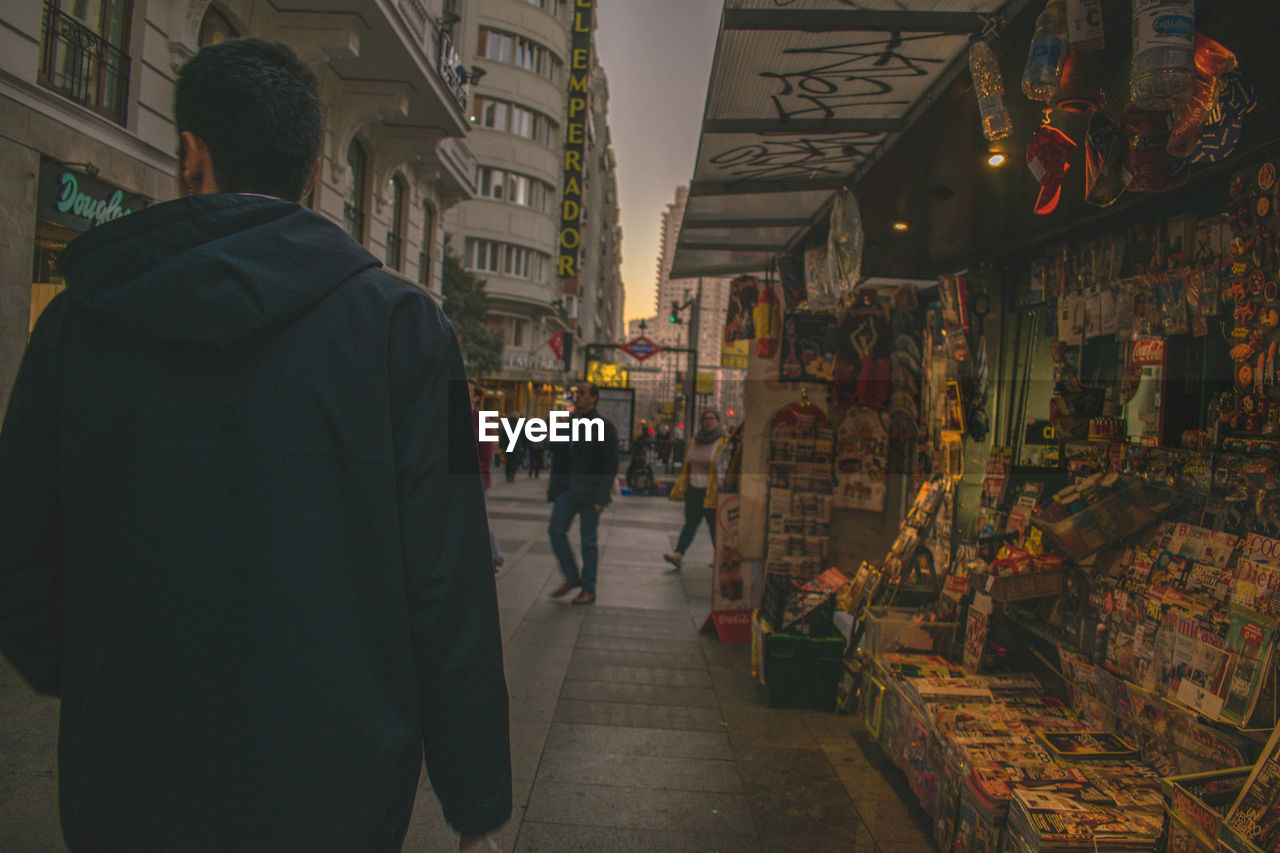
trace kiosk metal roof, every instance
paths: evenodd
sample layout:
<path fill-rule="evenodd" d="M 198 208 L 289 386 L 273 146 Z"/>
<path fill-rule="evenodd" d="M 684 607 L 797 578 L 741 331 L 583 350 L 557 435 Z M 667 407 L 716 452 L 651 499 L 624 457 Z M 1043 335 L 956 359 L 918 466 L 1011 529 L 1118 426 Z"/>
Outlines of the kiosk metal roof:
<path fill-rule="evenodd" d="M 726 0 L 718 33 L 694 173 L 671 272 L 672 279 L 767 270 L 775 256 L 791 249 L 825 215 L 835 190 L 853 185 L 967 65 L 968 34 L 981 31 L 994 16 L 1014 17 L 1026 0 Z"/>

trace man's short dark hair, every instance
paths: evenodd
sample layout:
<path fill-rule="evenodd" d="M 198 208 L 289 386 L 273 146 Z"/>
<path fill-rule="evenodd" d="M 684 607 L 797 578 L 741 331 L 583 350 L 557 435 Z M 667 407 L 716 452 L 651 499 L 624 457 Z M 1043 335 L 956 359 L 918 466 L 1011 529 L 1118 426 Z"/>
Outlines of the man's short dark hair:
<path fill-rule="evenodd" d="M 304 194 L 321 150 L 323 134 L 323 105 L 317 89 L 316 77 L 287 45 L 254 38 L 233 38 L 203 48 L 179 70 L 175 91 L 174 112 L 178 132 L 189 131 L 204 141 L 210 153 L 215 180 L 223 192 L 256 192 L 298 202 Z"/>
<path fill-rule="evenodd" d="M 588 381 L 581 381 L 577 383 L 577 389 L 587 389 L 587 393 L 593 398 L 598 400 L 599 394 L 597 385 Z"/>

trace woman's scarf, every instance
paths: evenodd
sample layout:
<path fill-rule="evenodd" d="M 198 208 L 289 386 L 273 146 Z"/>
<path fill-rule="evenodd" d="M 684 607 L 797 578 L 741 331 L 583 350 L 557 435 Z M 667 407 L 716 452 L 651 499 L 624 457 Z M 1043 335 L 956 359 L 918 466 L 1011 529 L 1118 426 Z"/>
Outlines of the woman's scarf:
<path fill-rule="evenodd" d="M 696 434 L 694 439 L 696 444 L 708 444 L 713 442 L 724 436 L 725 432 L 722 426 L 717 425 L 715 428 L 701 428 Z"/>

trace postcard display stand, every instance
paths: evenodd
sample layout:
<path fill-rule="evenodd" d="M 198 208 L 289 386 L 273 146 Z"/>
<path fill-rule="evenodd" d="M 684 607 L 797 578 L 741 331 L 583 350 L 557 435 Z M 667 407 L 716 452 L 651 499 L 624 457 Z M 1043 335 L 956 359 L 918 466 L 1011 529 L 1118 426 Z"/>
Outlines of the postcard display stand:
<path fill-rule="evenodd" d="M 1054 492 L 1041 482 L 1010 483 L 1011 453 L 997 448 L 986 470 L 976 542 L 959 544 L 939 571 L 943 595 L 968 606 L 962 654 L 947 655 L 943 645 L 885 647 L 879 626 L 863 649 L 867 656 L 861 699 L 865 721 L 932 817 L 940 849 L 957 851 L 1140 850 L 1280 851 L 1280 716 L 1276 644 L 1280 614 L 1280 538 L 1227 522 L 1231 515 L 1272 519 L 1275 467 L 1271 458 L 1247 459 L 1262 446 L 1247 440 L 1221 441 L 1221 449 L 1149 447 L 1108 441 L 1106 435 L 1056 444 L 1055 461 L 1071 484 Z M 858 613 L 883 618 L 865 605 L 890 600 L 922 537 L 926 513 L 947 508 L 946 480 L 925 484 L 884 565 L 855 577 Z M 989 621 L 1044 644 L 1048 674 L 982 674 Z M 955 467 L 940 459 L 933 470 L 950 473 Z M 921 623 L 937 614 L 918 613 Z"/>

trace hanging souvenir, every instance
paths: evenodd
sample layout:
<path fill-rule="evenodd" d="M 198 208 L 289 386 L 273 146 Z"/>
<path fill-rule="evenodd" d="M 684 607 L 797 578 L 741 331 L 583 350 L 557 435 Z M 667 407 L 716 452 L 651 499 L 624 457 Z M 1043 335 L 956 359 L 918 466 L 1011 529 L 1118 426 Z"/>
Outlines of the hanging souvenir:
<path fill-rule="evenodd" d="M 753 311 L 757 355 L 762 358 L 771 358 L 776 354 L 779 342 L 780 324 L 780 314 L 776 295 L 772 286 L 767 283 L 760 289 L 760 294 Z"/>
<path fill-rule="evenodd" d="M 1125 168 L 1128 145 L 1128 140 L 1119 126 L 1102 112 L 1095 112 L 1090 116 L 1085 145 L 1085 182 L 1086 202 L 1103 208 L 1115 202 L 1125 190 L 1131 177 Z"/>
<path fill-rule="evenodd" d="M 1035 205 L 1034 212 L 1041 215 L 1051 213 L 1057 206 L 1060 197 L 1062 180 L 1069 166 L 1068 159 L 1076 145 L 1065 133 L 1045 123 L 1037 129 L 1027 149 L 1026 160 L 1028 167 L 1041 186 Z"/>
<path fill-rule="evenodd" d="M 793 255 L 779 256 L 776 263 L 779 280 L 782 289 L 784 310 L 788 312 L 795 310 L 806 300 L 805 266 L 803 259 Z"/>
<path fill-rule="evenodd" d="M 894 348 L 893 338 L 884 310 L 876 300 L 869 299 L 849 308 L 840 322 L 837 337 L 837 396 L 841 405 L 868 406 L 881 409 L 887 406 L 891 390 L 891 368 L 889 357 Z"/>
<path fill-rule="evenodd" d="M 755 338 L 754 308 L 759 299 L 760 283 L 754 276 L 741 276 L 731 281 L 724 334 L 724 344 L 729 345 L 741 340 L 751 340 Z"/>
<path fill-rule="evenodd" d="M 1220 44 L 1202 35 L 1196 34 L 1194 60 L 1196 80 L 1191 101 L 1174 108 L 1170 115 L 1170 137 L 1166 147 L 1169 153 L 1176 157 L 1188 157 L 1193 154 L 1205 126 L 1216 109 L 1223 84 L 1223 75 L 1235 70 L 1237 66 L 1236 56 Z"/>
<path fill-rule="evenodd" d="M 835 316 L 830 313 L 790 312 L 785 319 L 781 339 L 780 378 L 785 381 L 817 381 L 830 382 L 835 379 L 838 339 L 838 335 Z"/>
<path fill-rule="evenodd" d="M 831 271 L 830 281 L 833 287 L 832 299 L 834 304 L 830 307 L 838 307 L 857 285 L 861 278 L 862 260 L 864 237 L 859 206 L 853 192 L 846 188 L 836 194 L 829 222 L 828 247 L 828 261 Z M 820 306 L 812 305 L 815 309 Z"/>
<path fill-rule="evenodd" d="M 837 430 L 835 453 L 835 488 L 834 499 L 836 508 L 882 511 L 887 486 L 889 451 L 889 436 L 882 413 L 869 408 L 855 408 L 848 411 Z"/>

